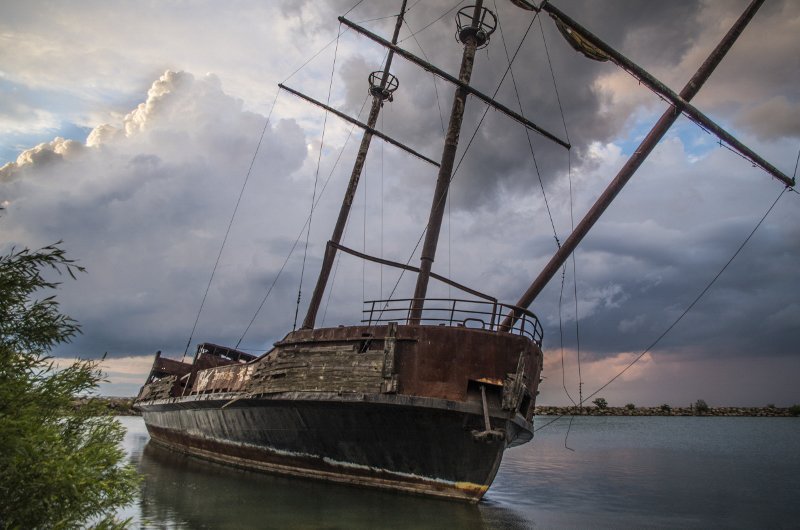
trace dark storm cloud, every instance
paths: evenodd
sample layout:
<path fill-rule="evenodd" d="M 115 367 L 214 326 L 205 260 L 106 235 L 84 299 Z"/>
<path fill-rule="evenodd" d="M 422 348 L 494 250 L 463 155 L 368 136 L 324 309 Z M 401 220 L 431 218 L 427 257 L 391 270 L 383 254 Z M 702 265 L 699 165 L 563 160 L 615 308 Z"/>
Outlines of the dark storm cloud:
<path fill-rule="evenodd" d="M 32 148 L 0 174 L 0 201 L 10 201 L 3 219 L 3 245 L 36 246 L 63 239 L 70 255 L 80 259 L 91 274 L 63 284 L 61 295 L 65 310 L 84 324 L 85 335 L 60 354 L 130 356 L 161 349 L 174 357 L 182 353 L 272 100 L 273 81 L 286 77 L 337 35 L 336 17 L 354 6 L 355 0 L 286 3 L 269 18 L 230 10 L 228 24 L 215 24 L 215 36 L 236 32 L 239 53 L 220 52 L 215 39 L 187 41 L 187 35 L 203 35 L 204 17 L 186 19 L 185 34 L 147 30 L 164 38 L 133 54 L 134 62 L 156 67 L 144 58 L 160 47 L 198 66 L 195 73 L 225 70 L 225 76 L 200 78 L 173 71 L 152 85 L 150 96 L 137 95 L 138 108 L 96 129 L 85 143 L 56 140 Z M 776 197 L 779 186 L 682 118 L 584 241 L 577 252 L 578 306 L 582 351 L 588 359 L 619 364 L 620 356 L 641 352 L 673 322 L 723 266 Z M 342 198 L 360 133 L 353 134 L 335 171 L 331 171 L 350 127 L 329 116 L 319 173 L 316 169 L 325 113 L 285 94 L 280 95 L 194 338 L 234 345 L 273 282 L 309 214 L 310 197 L 331 181 L 314 213 L 302 287 L 301 320 Z M 455 177 L 433 270 L 513 304 L 557 248 L 524 129 L 503 115 L 490 109 Z M 570 182 L 566 151 L 532 132 L 531 139 L 556 230 L 563 242 L 571 225 L 570 207 L 577 223 L 667 105 L 612 64 L 589 61 L 566 44 L 548 17 L 542 23 L 572 148 Z M 800 249 L 796 194 L 787 194 L 720 280 L 657 349 L 656 355 L 685 360 L 797 355 L 799 295 L 795 280 Z M 800 7 L 792 2 L 769 2 L 758 14 L 695 100 L 696 105 L 789 174 L 797 153 L 799 64 L 796 44 Z M 742 11 L 747 2 L 558 2 L 559 7 L 678 92 Z M 437 169 L 374 139 L 344 239 L 345 246 L 405 263 L 414 250 L 427 219 Z M 377 128 L 435 160 L 440 157 L 455 88 L 397 56 L 391 69 L 401 82 L 393 102 L 385 105 Z M 385 50 L 350 30 L 287 83 L 324 102 L 336 53 L 331 104 L 355 117 L 367 97 L 367 75 L 380 67 Z M 534 22 L 512 68 L 525 116 L 560 137 L 566 135 L 538 20 Z M 361 300 L 389 296 L 399 273 L 344 256 L 326 294 L 318 324 L 352 324 L 361 317 Z M 462 53 L 451 12 L 417 35 L 410 36 L 456 5 L 456 0 L 412 0 L 399 45 L 456 75 Z M 292 328 L 305 248 L 302 236 L 267 302 L 241 346 L 264 348 Z M 503 32 L 496 31 L 488 48 L 477 53 L 472 85 L 492 96 L 507 66 L 503 38 L 513 54 L 534 16 L 503 0 L 484 3 L 498 14 Z M 29 30 L 18 58 L 0 54 L 3 71 L 35 63 L 30 78 L 51 72 L 56 87 L 65 73 L 95 83 L 88 69 L 74 68 L 67 54 L 54 66 L 31 52 L 42 37 Z M 545 350 L 558 349 L 560 273 L 531 306 L 545 324 Z M 347 17 L 389 39 L 399 2 L 362 2 Z M 562 316 L 568 348 L 575 348 L 572 264 L 567 269 Z M 469 98 L 457 162 L 485 112 L 483 102 Z M 516 92 L 508 75 L 495 99 L 518 111 Z M 409 296 L 415 277 L 405 274 L 393 297 Z M 436 283 L 429 294 L 459 296 Z M 253 20 L 269 20 L 238 30 Z"/>

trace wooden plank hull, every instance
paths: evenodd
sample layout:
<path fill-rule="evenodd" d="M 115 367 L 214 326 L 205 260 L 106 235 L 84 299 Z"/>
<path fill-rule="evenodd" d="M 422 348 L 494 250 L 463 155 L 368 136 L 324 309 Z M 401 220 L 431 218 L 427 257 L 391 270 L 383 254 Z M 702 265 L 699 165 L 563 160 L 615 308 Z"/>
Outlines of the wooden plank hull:
<path fill-rule="evenodd" d="M 235 362 L 241 352 L 202 343 L 192 364 L 145 385 L 135 406 L 142 414 L 154 442 L 208 459 L 252 469 L 477 502 L 491 485 L 506 448 L 526 442 L 532 437 L 531 421 L 541 366 L 541 349 L 527 337 L 463 327 L 389 326 L 359 326 L 296 331 L 288 335 L 264 356 L 245 362 Z"/>
<path fill-rule="evenodd" d="M 356 402 L 353 397 L 309 395 L 299 395 L 230 401 L 235 396 L 216 396 L 212 399 L 174 398 L 140 407 L 152 439 L 165 446 L 203 458 L 251 469 L 476 502 L 483 496 L 494 478 L 506 447 L 530 440 L 531 426 L 521 415 L 499 414 L 491 417 L 492 429 L 505 434 L 490 440 L 476 440 L 475 433 L 483 430 L 483 417 L 479 406 L 441 400 L 407 398 L 402 396 L 364 395 Z"/>

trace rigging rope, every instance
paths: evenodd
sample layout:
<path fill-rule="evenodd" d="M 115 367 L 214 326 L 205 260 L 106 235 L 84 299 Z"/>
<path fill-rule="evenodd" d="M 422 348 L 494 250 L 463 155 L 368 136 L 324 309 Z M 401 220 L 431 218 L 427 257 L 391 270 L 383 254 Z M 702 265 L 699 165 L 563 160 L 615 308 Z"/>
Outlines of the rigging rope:
<path fill-rule="evenodd" d="M 445 128 L 443 118 L 443 114 L 441 106 L 440 101 L 437 84 L 436 83 L 436 75 L 431 72 L 437 102 L 437 106 L 439 111 L 441 125 L 443 136 L 444 138 L 446 135 Z M 415 35 L 416 35 L 413 31 L 409 37 L 413 37 L 423 56 L 427 62 L 431 62 Z M 406 28 L 407 26 L 410 32 L 411 30 L 410 26 L 406 20 Z"/>
<path fill-rule="evenodd" d="M 560 243 L 554 223 L 552 214 L 549 205 L 533 147 L 529 129 L 523 126 L 525 131 L 536 172 L 543 196 L 546 208 L 557 245 L 560 249 Z M 511 65 L 511 61 L 506 44 L 502 26 L 498 17 L 497 22 L 497 26 L 500 31 L 501 40 L 504 48 L 508 63 L 508 68 L 511 75 L 512 83 L 516 96 L 520 110 L 520 114 L 524 117 L 524 112 L 519 93 Z M 497 2 L 494 0 L 495 9 L 497 12 Z M 540 23 L 541 26 L 541 18 Z"/>
<path fill-rule="evenodd" d="M 289 260 L 310 219 L 306 217 L 306 221 L 296 239 L 294 244 L 282 266 L 272 283 L 267 293 L 259 306 L 250 322 L 237 343 L 236 349 L 239 349 L 238 346 L 244 338 L 260 312 L 273 289 L 276 283 Z M 315 206 L 319 203 L 341 158 L 350 138 L 356 127 L 354 124 L 350 130 L 335 162 L 318 197 Z M 359 117 L 362 113 L 367 100 L 366 98 L 358 115 Z"/>
<path fill-rule="evenodd" d="M 397 43 L 399 44 L 412 37 L 420 33 L 437 22 L 443 18 L 462 4 L 466 0 L 460 0 L 457 4 L 433 21 L 416 32 L 412 33 L 409 37 L 406 37 Z"/>
<path fill-rule="evenodd" d="M 738 248 L 733 255 L 705 288 L 674 322 L 649 346 L 630 363 L 606 383 L 584 399 L 581 404 L 591 398 L 604 389 L 623 374 L 661 341 L 696 304 L 706 293 L 722 274 L 731 263 L 737 256 L 771 212 L 780 199 L 790 188 L 784 188 L 744 241 Z M 567 414 L 563 414 L 535 429 L 534 432 L 538 431 L 565 416 Z"/>
<path fill-rule="evenodd" d="M 254 164 L 265 134 L 270 122 L 271 116 L 281 90 L 278 90 L 268 116 L 252 159 L 245 178 L 227 229 L 208 283 L 189 338 L 185 350 L 182 361 L 184 361 L 191 343 L 198 322 L 212 282 L 227 240 L 247 183 L 251 174 Z"/>
<path fill-rule="evenodd" d="M 481 118 L 467 145 L 449 179 L 447 189 L 449 193 L 449 188 L 459 169 L 486 116 L 490 107 L 487 105 Z M 499 91 L 505 78 L 508 74 L 512 64 L 519 52 L 531 28 L 539 13 L 537 12 L 534 16 L 523 37 L 515 53 L 509 62 L 509 66 L 506 70 L 492 96 L 492 100 Z M 429 225 L 426 225 L 419 238 L 406 263 L 407 267 L 412 259 L 424 237 Z M 405 272 L 405 268 L 401 271 L 397 281 L 389 296 L 390 301 Z M 379 316 L 382 316 L 383 312 L 388 306 L 388 300 Z M 440 203 L 443 197 L 440 197 L 437 207 Z"/>
<path fill-rule="evenodd" d="M 293 331 L 296 330 L 296 326 L 301 298 L 304 273 L 313 215 L 316 203 L 315 203 L 318 180 L 321 162 L 321 158 L 324 147 L 324 141 L 328 115 L 327 109 L 325 115 L 316 171 L 310 211 L 308 227 L 306 233 L 306 240 L 302 265 L 295 315 L 293 326 Z M 339 40 L 337 38 L 329 85 L 329 90 L 326 103 L 329 106 L 332 89 L 332 85 L 334 77 L 336 60 L 338 55 L 338 48 Z M 339 38 L 342 33 L 340 23 L 339 34 Z"/>
<path fill-rule="evenodd" d="M 577 277 L 575 255 L 574 250 L 571 254 L 573 265 L 573 276 L 575 308 L 576 336 L 576 347 L 579 385 L 579 402 L 583 403 L 582 396 L 582 376 L 581 369 L 579 324 L 577 288 Z M 567 142 L 570 143 L 567 127 L 563 110 L 563 106 L 561 102 L 553 67 L 547 44 L 542 22 L 540 17 L 539 22 L 540 30 L 551 74 Z M 575 406 L 575 402 L 571 397 L 567 391 L 564 378 L 563 339 L 561 312 L 564 282 L 565 280 L 566 262 L 562 269 L 562 275 L 561 296 L 559 302 L 559 320 L 561 339 L 562 371 L 562 383 L 569 399 Z M 569 189 L 571 230 L 574 231 L 574 222 L 573 197 L 571 175 L 571 150 L 568 150 L 568 173 Z"/>

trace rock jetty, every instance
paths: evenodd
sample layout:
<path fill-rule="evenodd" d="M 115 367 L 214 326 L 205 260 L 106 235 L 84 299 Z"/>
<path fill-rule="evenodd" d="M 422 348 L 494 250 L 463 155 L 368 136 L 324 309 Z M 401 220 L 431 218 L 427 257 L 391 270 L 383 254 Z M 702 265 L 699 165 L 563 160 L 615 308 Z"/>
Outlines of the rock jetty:
<path fill-rule="evenodd" d="M 593 406 L 589 406 L 581 408 L 576 407 L 536 406 L 535 415 L 554 416 L 567 415 L 600 416 L 720 416 L 763 417 L 785 417 L 798 416 L 799 410 L 795 407 L 782 408 L 778 407 L 710 407 L 705 411 L 700 412 L 694 407 L 679 408 L 645 407 L 636 407 L 632 409 L 625 407 L 608 407 L 604 409 Z"/>
<path fill-rule="evenodd" d="M 136 398 L 104 397 L 89 398 L 85 397 L 78 397 L 73 402 L 73 406 L 78 408 L 87 404 L 90 400 L 93 401 L 102 403 L 111 415 L 128 416 L 140 416 L 141 414 L 132 410 L 132 405 Z"/>

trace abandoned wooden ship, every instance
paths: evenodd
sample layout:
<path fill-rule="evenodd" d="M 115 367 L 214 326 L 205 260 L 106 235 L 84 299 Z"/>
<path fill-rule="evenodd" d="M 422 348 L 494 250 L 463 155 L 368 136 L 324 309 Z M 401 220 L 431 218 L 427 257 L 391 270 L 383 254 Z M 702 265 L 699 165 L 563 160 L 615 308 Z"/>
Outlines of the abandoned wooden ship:
<path fill-rule="evenodd" d="M 289 333 L 260 357 L 211 343 L 199 343 L 192 363 L 168 359 L 157 353 L 151 372 L 135 403 L 154 442 L 197 456 L 252 469 L 477 502 L 491 485 L 506 449 L 528 442 L 533 436 L 532 419 L 543 361 L 541 324 L 527 308 L 595 221 L 584 219 L 518 304 L 510 305 L 431 272 L 467 97 L 473 96 L 547 138 L 569 149 L 569 144 L 469 86 L 476 49 L 486 46 L 496 25 L 496 16 L 479 2 L 457 13 L 457 38 L 465 46 L 458 79 L 396 46 L 407 3 L 403 0 L 391 43 L 341 17 L 339 21 L 389 49 L 383 70 L 370 75 L 371 110 L 366 125 L 287 87 L 282 88 L 362 127 L 365 131 L 341 209 L 324 257 L 322 269 L 302 327 Z M 340 244 L 372 136 L 378 136 L 440 167 L 419 268 L 360 254 Z M 399 86 L 390 69 L 395 53 L 457 86 L 441 161 L 433 162 L 374 129 L 382 105 Z M 679 96 L 547 2 L 538 8 L 523 0 L 513 0 L 520 8 L 550 13 L 571 45 L 594 60 L 612 60 L 664 96 L 673 105 L 620 174 L 592 211 L 595 220 L 680 113 L 685 113 L 719 135 L 725 133 L 688 103 L 761 3 L 756 0 Z M 413 298 L 366 301 L 362 325 L 316 328 L 316 318 L 337 251 L 418 273 Z M 470 299 L 434 299 L 426 297 L 430 277 L 465 291 Z M 791 180 L 729 136 L 723 139 L 754 162 L 787 182 Z"/>

